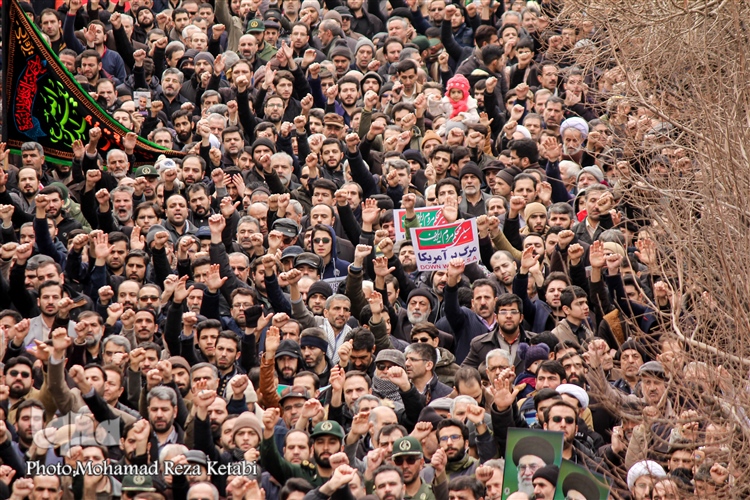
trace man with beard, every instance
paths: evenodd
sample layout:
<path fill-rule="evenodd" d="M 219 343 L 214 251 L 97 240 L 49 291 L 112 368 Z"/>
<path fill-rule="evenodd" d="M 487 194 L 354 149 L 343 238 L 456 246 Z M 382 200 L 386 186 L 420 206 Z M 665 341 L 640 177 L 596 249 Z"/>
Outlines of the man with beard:
<path fill-rule="evenodd" d="M 564 401 L 557 401 L 546 410 L 544 428 L 545 430 L 563 432 L 564 436 L 562 455 L 563 458 L 588 467 L 595 467 L 603 465 L 592 450 L 585 445 L 576 440 L 576 434 L 578 430 L 578 414 L 576 408 Z"/>
<path fill-rule="evenodd" d="M 239 128 L 234 126 L 231 126 L 224 129 L 221 134 L 221 137 L 224 154 L 222 160 L 222 166 L 236 166 L 239 155 L 243 152 L 245 144 L 244 140 Z"/>
<path fill-rule="evenodd" d="M 187 110 L 179 109 L 171 115 L 172 119 L 172 124 L 176 134 L 178 142 L 174 144 L 174 148 L 177 149 L 191 142 L 193 137 L 193 123 L 191 119 L 191 112 Z"/>
<path fill-rule="evenodd" d="M 16 427 L 18 438 L 18 448 L 26 459 L 32 458 L 25 455 L 33 443 L 34 435 L 39 431 L 44 428 L 45 421 L 44 416 L 44 406 L 38 400 L 32 399 L 26 399 L 17 407 L 17 418 Z"/>
<path fill-rule="evenodd" d="M 413 244 L 410 240 L 403 240 L 398 242 L 394 248 L 395 253 L 397 254 L 402 267 L 405 273 L 414 281 L 420 274 L 417 267 Z"/>
<path fill-rule="evenodd" d="M 276 94 L 266 97 L 263 107 L 264 113 L 264 119 L 274 125 L 276 132 L 280 130 L 281 125 L 284 114 L 284 99 L 279 95 Z M 264 89 L 266 89 L 264 80 Z"/>
<path fill-rule="evenodd" d="M 234 377 L 240 373 L 236 363 L 240 358 L 240 340 L 235 332 L 225 330 L 220 332 L 216 342 L 216 350 L 215 363 L 220 372 L 220 376 L 218 394 L 228 396 L 229 381 Z"/>
<path fill-rule="evenodd" d="M 50 331 L 56 327 L 65 326 L 71 338 L 76 338 L 75 322 L 67 320 L 74 301 L 68 297 L 64 297 L 63 286 L 57 281 L 43 281 L 39 287 L 37 301 L 39 315 L 28 320 L 28 324 L 22 324 L 29 330 L 23 341 L 24 346 L 31 347 L 34 343 L 34 339 L 44 341 L 48 339 Z"/>
<path fill-rule="evenodd" d="M 491 196 L 481 190 L 482 177 L 482 173 L 476 163 L 472 162 L 467 162 L 461 169 L 459 177 L 461 185 L 462 193 L 461 200 L 459 204 L 459 212 L 473 217 L 477 217 L 486 213 L 486 200 Z"/>
<path fill-rule="evenodd" d="M 433 500 L 436 498 L 431 485 L 427 483 L 420 477 L 425 465 L 422 447 L 418 439 L 412 436 L 408 436 L 397 439 L 393 445 L 392 460 L 393 464 L 401 470 L 404 483 L 404 498 L 424 500 Z M 444 481 L 435 487 L 447 488 L 448 483 Z"/>
<path fill-rule="evenodd" d="M 266 63 L 257 57 L 257 53 L 259 44 L 257 38 L 252 34 L 247 33 L 239 38 L 239 54 L 252 65 L 252 69 L 255 71 Z"/>
<path fill-rule="evenodd" d="M 475 281 L 472 285 L 472 305 L 471 309 L 460 306 L 458 298 L 458 286 L 465 268 L 464 260 L 460 258 L 450 260 L 447 275 L 447 281 L 444 295 L 445 317 L 450 325 L 456 339 L 456 347 L 455 354 L 458 362 L 462 362 L 469 353 L 471 343 L 474 338 L 483 333 L 492 331 L 496 328 L 498 319 L 495 313 L 495 301 L 497 297 L 497 291 L 494 285 L 490 280 L 482 279 Z"/>
<path fill-rule="evenodd" d="M 124 276 L 129 280 L 137 282 L 139 285 L 143 285 L 146 279 L 146 274 L 150 261 L 147 253 L 142 250 L 131 250 L 125 259 L 124 272 Z M 152 308 L 158 315 L 158 312 L 152 307 Z M 140 292 L 139 294 L 139 304 L 140 302 Z"/>
<path fill-rule="evenodd" d="M 103 336 L 104 330 L 103 320 L 98 313 L 91 311 L 84 311 L 78 317 L 78 321 L 75 328 L 77 336 L 73 343 L 73 347 L 68 364 L 69 367 L 75 364 L 84 366 L 90 363 L 102 364 L 101 341 Z"/>
<path fill-rule="evenodd" d="M 157 386 L 149 391 L 147 398 L 148 418 L 156 436 L 160 449 L 167 444 L 184 442 L 184 431 L 175 421 L 177 414 L 177 396 L 175 392 L 172 388 L 164 386 Z"/>
<path fill-rule="evenodd" d="M 338 100 L 337 102 L 329 96 L 328 101 L 328 107 L 334 105 L 338 108 L 337 112 L 344 117 L 344 121 L 348 125 L 353 114 L 356 109 L 360 96 L 360 88 L 359 81 L 354 77 L 350 75 L 345 75 L 337 82 L 338 90 Z M 340 58 L 347 62 L 346 69 L 348 72 L 351 61 L 351 54 L 346 47 L 336 49 L 331 53 L 336 55 L 331 57 Z M 342 52 L 346 54 L 347 59 L 338 52 Z"/>
<path fill-rule="evenodd" d="M 614 207 L 615 203 L 612 195 L 605 185 L 595 184 L 586 188 L 584 199 L 587 216 L 585 220 L 576 224 L 573 230 L 578 241 L 584 243 L 591 244 L 598 239 L 602 232 L 613 227 L 612 217 L 609 211 Z"/>
<path fill-rule="evenodd" d="M 394 331 L 394 335 L 403 340 L 409 341 L 411 337 L 410 333 L 412 328 L 415 324 L 429 321 L 432 313 L 435 299 L 433 295 L 426 289 L 422 287 L 418 287 L 411 291 L 408 296 L 406 303 L 406 307 L 399 310 L 398 315 L 397 325 Z"/>
<path fill-rule="evenodd" d="M 339 348 L 339 365 L 346 369 L 346 371 L 357 371 L 365 373 L 372 377 L 374 373 L 374 363 L 376 347 L 375 338 L 371 331 L 361 328 L 355 328 L 349 336 L 352 337 Z"/>
<path fill-rule="evenodd" d="M 522 439 L 517 442 L 513 449 L 512 460 L 517 469 L 517 477 L 518 491 L 523 493 L 531 497 L 534 495 L 534 489 L 533 478 L 536 472 L 554 461 L 554 450 L 551 444 L 542 438 L 534 436 L 530 436 Z"/>
<path fill-rule="evenodd" d="M 334 474 L 330 461 L 331 456 L 343 450 L 344 431 L 338 422 L 328 420 L 318 423 L 314 428 L 310 437 L 313 443 L 314 464 L 309 462 L 304 462 L 300 465 L 292 464 L 286 461 L 279 453 L 274 436 L 276 431 L 275 427 L 279 417 L 279 408 L 270 408 L 265 410 L 262 420 L 263 426 L 263 439 L 260 446 L 260 455 L 263 459 L 264 467 L 279 484 L 283 484 L 292 477 L 300 477 L 307 480 L 314 486 L 319 486 L 323 484 Z"/>
<path fill-rule="evenodd" d="M 11 196 L 18 206 L 25 212 L 29 213 L 35 210 L 35 199 L 39 192 L 39 180 L 36 168 L 24 167 L 18 171 L 17 181 L 18 187 L 18 192 L 11 192 Z"/>
<path fill-rule="evenodd" d="M 187 190 L 186 194 L 188 198 L 190 209 L 190 221 L 198 228 L 208 226 L 208 218 L 213 215 L 214 211 L 211 205 L 217 199 L 210 196 L 208 188 L 202 183 L 198 182 L 190 185 Z"/>
<path fill-rule="evenodd" d="M 529 337 L 521 325 L 523 318 L 523 303 L 518 296 L 511 294 L 502 294 L 496 300 L 494 310 L 497 320 L 496 326 L 489 332 L 474 338 L 471 342 L 469 354 L 461 365 L 477 368 L 491 350 L 498 348 L 502 348 L 510 353 L 512 357 L 516 373 L 523 373 L 525 363 L 518 355 L 518 347 L 521 342 L 529 343 Z"/>
<path fill-rule="evenodd" d="M 336 137 L 329 137 L 323 141 L 321 149 L 321 156 L 324 168 L 319 170 L 320 174 L 322 178 L 330 180 L 334 182 L 338 190 L 347 180 L 344 175 L 343 167 L 344 153 L 342 149 L 341 142 Z M 343 128 L 343 123 L 338 124 L 329 120 L 332 118 L 330 116 L 327 121 Z"/>
<path fill-rule="evenodd" d="M 292 181 L 292 177 L 294 169 L 292 157 L 284 152 L 279 152 L 272 155 L 270 160 L 272 169 L 275 171 L 285 189 L 289 191 L 293 190 L 299 187 L 298 183 Z"/>
<path fill-rule="evenodd" d="M 187 397 L 190 392 L 191 382 L 190 365 L 185 358 L 178 356 L 171 356 L 168 360 L 172 366 L 172 374 L 174 382 L 183 398 Z"/>
<path fill-rule="evenodd" d="M 147 308 L 152 309 L 159 318 L 161 312 L 161 298 L 162 290 L 158 285 L 146 283 L 142 285 L 142 286 L 138 293 L 138 309 Z M 135 266 L 129 266 L 126 260 L 126 274 L 133 275 L 132 280 L 137 282 L 135 275 L 135 269 L 128 269 Z M 135 250 L 128 255 L 140 255 L 141 251 Z M 143 264 L 148 265 L 148 260 L 145 260 Z M 140 264 L 138 263 L 137 268 L 140 269 Z"/>
<path fill-rule="evenodd" d="M 190 101 L 180 93 L 181 88 L 184 81 L 184 75 L 179 69 L 173 68 L 167 68 L 162 74 L 161 85 L 162 91 L 159 99 L 164 105 L 164 110 L 166 114 L 172 118 L 172 122 L 178 135 L 178 139 L 183 143 L 189 142 L 190 135 L 185 133 L 182 127 L 177 127 L 178 112 L 180 112 L 182 105 Z M 182 114 L 189 117 L 190 113 L 188 110 Z"/>
<path fill-rule="evenodd" d="M 15 426 L 17 418 L 17 412 L 20 406 L 24 401 L 31 400 L 41 400 L 42 392 L 32 387 L 33 382 L 32 371 L 32 364 L 30 359 L 24 356 L 17 356 L 9 360 L 5 366 L 5 382 L 8 387 L 9 391 L 8 401 L 9 405 L 7 421 Z M 46 408 L 46 413 L 51 415 L 52 408 Z"/>
<path fill-rule="evenodd" d="M 53 220 L 58 230 L 57 236 L 63 245 L 67 246 L 68 234 L 75 229 L 82 229 L 82 225 L 76 220 L 68 216 L 63 209 L 63 205 L 65 201 L 65 197 L 61 188 L 57 186 L 48 186 L 39 191 L 40 196 L 36 197 L 36 209 L 38 214 L 42 209 L 46 213 L 46 217 Z"/>
<path fill-rule="evenodd" d="M 453 418 L 449 418 L 441 421 L 437 426 L 437 436 L 440 447 L 445 453 L 447 457 L 447 464 L 445 468 L 445 472 L 451 480 L 460 476 L 472 476 L 479 464 L 478 460 L 467 453 L 469 445 L 469 432 L 467 427 L 459 420 Z"/>
<path fill-rule="evenodd" d="M 328 385 L 331 367 L 331 363 L 328 358 L 327 351 L 330 346 L 326 333 L 322 328 L 314 327 L 308 327 L 301 332 L 300 341 L 300 345 L 302 356 L 306 369 L 313 372 L 319 377 L 321 386 Z M 341 335 L 342 340 L 346 335 Z M 345 323 L 344 319 L 344 325 L 348 327 Z"/>
<path fill-rule="evenodd" d="M 183 196 L 176 194 L 167 197 L 165 214 L 167 220 L 163 223 L 163 228 L 167 230 L 172 238 L 172 242 L 176 243 L 180 236 L 187 234 L 193 234 L 197 233 L 198 228 L 188 220 L 189 212 L 187 202 Z"/>
<path fill-rule="evenodd" d="M 293 385 L 294 376 L 301 370 L 300 362 L 302 359 L 302 354 L 299 346 L 296 342 L 289 340 L 279 341 L 280 335 L 274 335 L 273 330 L 269 330 L 266 336 L 265 346 L 266 350 L 261 365 L 261 378 L 265 378 L 270 376 L 270 380 L 273 381 L 273 374 L 268 367 L 274 367 L 278 376 L 278 385 Z M 264 377 L 264 367 L 266 367 L 266 372 Z"/>
<path fill-rule="evenodd" d="M 423 343 L 432 346 L 436 353 L 436 360 L 434 371 L 440 382 L 449 386 L 453 386 L 455 373 L 460 369 L 456 363 L 456 359 L 453 353 L 444 347 L 439 347 L 441 332 L 431 323 L 425 322 L 415 324 L 410 333 L 412 343 Z M 450 335 L 444 332 L 445 335 Z"/>
<path fill-rule="evenodd" d="M 133 215 L 133 204 L 134 188 L 126 186 L 120 186 L 110 191 L 108 199 L 102 196 L 97 196 L 97 200 L 107 200 L 104 204 L 100 203 L 99 211 L 100 227 L 104 232 L 111 232 L 107 229 L 116 230 L 121 230 L 122 226 L 134 226 Z M 109 197 L 112 201 L 112 210 L 110 211 Z M 110 224 L 113 217 L 115 224 Z M 102 220 L 109 217 L 109 220 Z"/>

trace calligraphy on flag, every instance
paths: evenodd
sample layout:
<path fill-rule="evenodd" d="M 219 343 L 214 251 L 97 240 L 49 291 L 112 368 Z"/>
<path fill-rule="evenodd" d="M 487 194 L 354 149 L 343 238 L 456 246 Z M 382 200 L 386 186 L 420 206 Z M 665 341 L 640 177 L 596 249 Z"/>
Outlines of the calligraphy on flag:
<path fill-rule="evenodd" d="M 102 130 L 102 137 L 97 148 L 103 156 L 113 149 L 124 149 L 123 139 L 129 131 L 102 109 L 79 85 L 46 43 L 35 26 L 27 17 L 16 0 L 3 1 L 3 64 L 5 75 L 3 86 L 3 140 L 15 154 L 19 154 L 23 143 L 33 141 L 42 145 L 47 162 L 69 165 L 73 159 L 72 145 L 77 139 L 87 143 L 89 128 L 98 127 Z M 182 157 L 184 153 L 165 149 L 139 136 L 134 153 L 136 166 L 144 164 L 154 164 L 160 155 L 171 157 Z"/>
<path fill-rule="evenodd" d="M 476 225 L 476 219 L 472 219 L 451 224 L 429 227 L 411 228 L 411 239 L 413 243 L 417 265 L 419 271 L 431 271 L 447 269 L 450 259 L 462 257 L 466 264 L 478 261 L 480 256 L 478 231 Z"/>
<path fill-rule="evenodd" d="M 419 208 L 414 208 L 420 227 L 426 227 L 443 225 L 447 223 L 442 213 L 443 205 Z M 406 238 L 405 220 L 407 212 L 403 209 L 393 209 L 396 242 Z"/>

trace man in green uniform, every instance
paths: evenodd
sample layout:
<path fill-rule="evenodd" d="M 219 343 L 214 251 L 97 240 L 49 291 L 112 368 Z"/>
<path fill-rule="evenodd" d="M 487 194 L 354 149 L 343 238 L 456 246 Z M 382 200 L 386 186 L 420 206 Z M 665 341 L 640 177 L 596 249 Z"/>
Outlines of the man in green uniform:
<path fill-rule="evenodd" d="M 401 469 L 405 485 L 404 500 L 436 500 L 432 486 L 421 479 L 420 474 L 425 465 L 422 448 L 420 442 L 415 438 L 411 436 L 407 436 L 398 439 L 394 442 L 392 456 L 393 465 Z"/>
<path fill-rule="evenodd" d="M 330 478 L 333 472 L 330 462 L 330 457 L 343 449 L 344 432 L 339 423 L 329 420 L 318 423 L 314 428 L 312 434 L 314 463 L 304 461 L 300 464 L 292 464 L 283 458 L 276 446 L 274 438 L 274 430 L 279 418 L 279 408 L 268 408 L 263 415 L 263 438 L 260 447 L 261 466 L 280 484 L 285 484 L 288 479 L 298 477 L 306 480 L 315 487 L 322 485 Z"/>
<path fill-rule="evenodd" d="M 247 32 L 245 33 L 254 35 L 258 43 L 258 50 L 256 54 L 256 57 L 267 63 L 276 53 L 278 49 L 264 40 L 266 27 L 264 21 L 260 19 L 251 19 L 248 24 Z"/>

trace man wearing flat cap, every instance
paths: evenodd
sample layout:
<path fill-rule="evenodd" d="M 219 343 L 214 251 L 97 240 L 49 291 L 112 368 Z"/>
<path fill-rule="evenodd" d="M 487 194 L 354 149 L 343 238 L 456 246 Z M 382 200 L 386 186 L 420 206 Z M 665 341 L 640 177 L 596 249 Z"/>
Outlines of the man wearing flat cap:
<path fill-rule="evenodd" d="M 518 491 L 524 492 L 528 495 L 533 495 L 534 491 L 533 481 L 533 477 L 536 471 L 547 465 L 553 464 L 555 457 L 555 452 L 552 444 L 548 441 L 538 436 L 527 436 L 518 441 L 513 449 L 512 459 L 517 468 Z"/>

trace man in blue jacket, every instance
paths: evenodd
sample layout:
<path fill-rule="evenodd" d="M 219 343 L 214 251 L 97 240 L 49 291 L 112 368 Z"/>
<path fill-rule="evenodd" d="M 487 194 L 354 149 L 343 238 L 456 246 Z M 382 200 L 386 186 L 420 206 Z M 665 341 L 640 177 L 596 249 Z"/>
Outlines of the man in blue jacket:
<path fill-rule="evenodd" d="M 445 315 L 454 333 L 456 345 L 455 354 L 457 363 L 461 363 L 469 353 L 471 340 L 477 336 L 493 330 L 497 323 L 495 311 L 495 300 L 497 296 L 497 289 L 491 281 L 484 279 L 476 280 L 472 286 L 472 308 L 463 307 L 459 305 L 458 294 L 458 286 L 465 268 L 465 261 L 461 258 L 451 259 L 447 273 L 447 281 L 444 294 Z"/>

